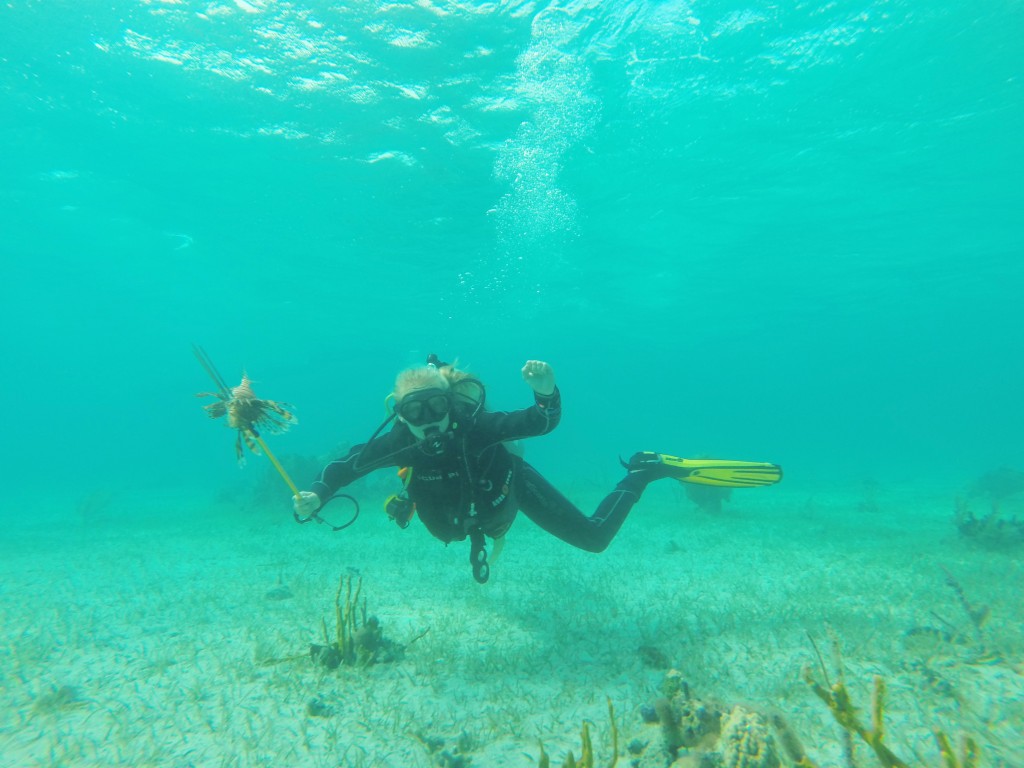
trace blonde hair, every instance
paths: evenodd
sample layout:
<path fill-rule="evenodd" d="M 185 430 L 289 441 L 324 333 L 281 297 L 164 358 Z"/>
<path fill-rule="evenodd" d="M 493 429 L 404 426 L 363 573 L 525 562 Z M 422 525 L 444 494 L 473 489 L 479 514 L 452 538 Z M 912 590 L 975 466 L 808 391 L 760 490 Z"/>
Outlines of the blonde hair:
<path fill-rule="evenodd" d="M 447 391 L 450 387 L 449 378 L 434 366 L 424 366 L 403 370 L 396 378 L 393 395 L 398 403 L 411 391 L 430 388 L 435 388 Z"/>
<path fill-rule="evenodd" d="M 440 373 L 445 377 L 449 384 L 454 386 L 459 382 L 467 378 L 475 378 L 468 372 L 456 368 L 457 362 L 454 364 L 444 365 L 439 368 Z"/>
<path fill-rule="evenodd" d="M 451 391 L 456 402 L 471 408 L 474 413 L 482 407 L 485 395 L 484 386 L 482 382 L 472 374 L 456 368 L 457 361 L 453 364 L 441 366 L 440 371 L 449 383 Z"/>
<path fill-rule="evenodd" d="M 483 383 L 470 373 L 456 368 L 454 363 L 437 367 L 428 365 L 404 370 L 397 375 L 392 396 L 395 406 L 411 392 L 424 389 L 435 388 L 451 393 L 455 402 L 469 408 L 474 415 L 484 406 L 485 391 Z"/>

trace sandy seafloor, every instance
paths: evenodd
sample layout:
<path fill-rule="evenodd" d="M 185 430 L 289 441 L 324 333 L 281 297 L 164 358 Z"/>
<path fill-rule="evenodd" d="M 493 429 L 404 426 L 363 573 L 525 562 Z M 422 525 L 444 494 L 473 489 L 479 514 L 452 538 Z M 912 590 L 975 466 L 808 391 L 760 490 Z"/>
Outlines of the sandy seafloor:
<path fill-rule="evenodd" d="M 591 720 L 598 766 L 611 760 L 606 698 L 612 701 L 620 737 L 620 766 L 630 765 L 629 742 L 648 743 L 642 765 L 663 765 L 660 728 L 643 722 L 640 708 L 656 699 L 665 671 L 638 650 L 644 645 L 659 649 L 700 699 L 782 713 L 818 765 L 844 765 L 837 726 L 800 677 L 805 666 L 818 667 L 808 632 L 829 657 L 828 627 L 842 645 L 846 678 L 856 701 L 866 706 L 874 674 L 888 681 L 887 744 L 912 765 L 941 765 L 931 729 L 974 736 L 982 747 L 982 766 L 1024 766 L 1024 564 L 1021 551 L 983 549 L 960 537 L 952 522 L 953 492 L 892 488 L 809 493 L 786 486 L 738 492 L 718 517 L 694 508 L 671 480 L 652 486 L 608 551 L 598 556 L 574 550 L 519 518 L 486 587 L 472 581 L 465 543 L 443 547 L 416 524 L 403 532 L 384 518 L 379 487 L 362 490 L 363 515 L 354 527 L 339 533 L 293 523 L 285 490 L 279 507 L 261 507 L 239 498 L 119 493 L 102 499 L 70 494 L 47 509 L 6 516 L 0 544 L 0 767 L 27 766 L 535 766 L 542 742 L 555 764 L 580 747 L 580 725 Z M 356 573 L 388 639 L 411 644 L 400 662 L 326 671 L 305 658 L 267 666 L 260 661 L 302 654 L 322 637 L 321 620 L 333 626 L 334 596 L 340 575 Z M 976 632 L 942 569 L 955 576 L 973 605 L 990 607 L 990 619 Z M 604 482 L 563 488 L 585 508 L 594 508 L 605 487 Z M 915 628 L 962 628 L 967 639 L 953 643 Z M 266 594 L 283 584 L 293 597 L 273 601 Z M 327 708 L 326 717 L 308 714 L 313 699 Z M 863 747 L 857 765 L 877 764 Z"/>

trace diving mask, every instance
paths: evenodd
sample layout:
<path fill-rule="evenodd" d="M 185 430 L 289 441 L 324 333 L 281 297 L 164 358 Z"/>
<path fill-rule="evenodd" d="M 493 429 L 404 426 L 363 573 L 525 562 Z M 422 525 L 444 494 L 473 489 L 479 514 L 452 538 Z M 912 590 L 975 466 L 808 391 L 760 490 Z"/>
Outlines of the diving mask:
<path fill-rule="evenodd" d="M 432 388 L 409 392 L 398 404 L 396 410 L 399 417 L 411 427 L 424 427 L 428 425 L 439 425 L 442 421 L 446 422 L 451 408 L 451 401 L 447 391 L 437 388 Z"/>

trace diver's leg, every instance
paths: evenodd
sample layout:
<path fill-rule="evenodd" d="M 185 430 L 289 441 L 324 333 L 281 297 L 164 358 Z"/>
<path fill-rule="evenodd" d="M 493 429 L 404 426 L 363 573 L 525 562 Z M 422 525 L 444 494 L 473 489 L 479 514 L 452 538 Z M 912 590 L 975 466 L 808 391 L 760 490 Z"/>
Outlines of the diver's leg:
<path fill-rule="evenodd" d="M 535 523 L 549 533 L 574 546 L 592 552 L 602 552 L 615 536 L 651 478 L 643 471 L 629 473 L 599 505 L 594 514 L 588 517 L 544 478 L 530 465 L 523 461 L 517 473 L 516 490 L 516 500 L 521 510 Z"/>

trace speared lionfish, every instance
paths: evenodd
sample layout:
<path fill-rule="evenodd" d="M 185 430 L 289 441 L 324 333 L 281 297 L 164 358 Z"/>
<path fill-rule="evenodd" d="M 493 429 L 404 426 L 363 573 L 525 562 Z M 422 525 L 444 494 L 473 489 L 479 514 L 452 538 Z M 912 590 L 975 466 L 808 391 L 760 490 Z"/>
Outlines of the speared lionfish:
<path fill-rule="evenodd" d="M 229 388 L 205 351 L 197 345 L 193 345 L 193 351 L 200 363 L 218 387 L 218 391 L 198 393 L 195 397 L 216 397 L 217 401 L 203 406 L 210 418 L 215 419 L 227 416 L 227 426 L 237 430 L 236 453 L 239 463 L 244 463 L 243 441 L 254 454 L 260 455 L 260 430 L 263 429 L 273 434 L 281 434 L 298 421 L 289 410 L 292 405 L 258 398 L 253 391 L 250 379 L 243 372 L 241 383 L 233 388 Z"/>

